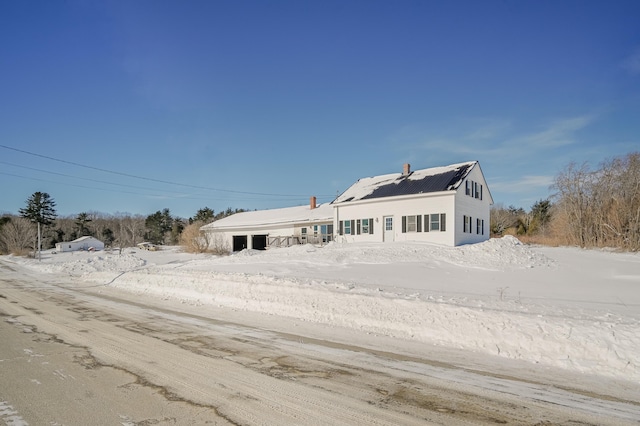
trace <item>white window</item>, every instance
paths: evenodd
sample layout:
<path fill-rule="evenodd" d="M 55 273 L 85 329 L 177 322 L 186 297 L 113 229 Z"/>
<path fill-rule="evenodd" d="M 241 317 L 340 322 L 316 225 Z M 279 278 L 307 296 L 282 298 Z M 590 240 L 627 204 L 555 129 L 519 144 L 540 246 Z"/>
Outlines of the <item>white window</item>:
<path fill-rule="evenodd" d="M 372 217 L 367 219 L 347 220 L 338 222 L 340 226 L 339 231 L 340 235 L 354 235 L 369 234 L 373 234 L 373 221 Z"/>
<path fill-rule="evenodd" d="M 428 229 L 431 231 L 439 231 L 440 229 L 440 215 L 438 214 L 430 214 L 430 225 Z"/>
<path fill-rule="evenodd" d="M 426 232 L 435 231 L 446 232 L 446 216 L 445 212 L 440 214 L 428 214 L 424 215 L 424 231 Z"/>
<path fill-rule="evenodd" d="M 369 218 L 370 219 L 357 219 L 355 222 L 355 233 L 356 235 L 365 234 L 373 234 L 373 219 Z"/>
<path fill-rule="evenodd" d="M 423 232 L 422 227 L 423 229 L 423 215 L 412 215 L 410 216 L 402 216 L 402 233 L 413 232 Z"/>
<path fill-rule="evenodd" d="M 385 230 L 388 231 L 392 231 L 393 229 L 393 218 L 391 217 L 386 217 L 385 220 Z"/>
<path fill-rule="evenodd" d="M 417 217 L 415 215 L 411 216 L 407 216 L 406 219 L 406 232 L 415 232 L 417 231 L 417 227 L 416 225 L 417 221 Z"/>

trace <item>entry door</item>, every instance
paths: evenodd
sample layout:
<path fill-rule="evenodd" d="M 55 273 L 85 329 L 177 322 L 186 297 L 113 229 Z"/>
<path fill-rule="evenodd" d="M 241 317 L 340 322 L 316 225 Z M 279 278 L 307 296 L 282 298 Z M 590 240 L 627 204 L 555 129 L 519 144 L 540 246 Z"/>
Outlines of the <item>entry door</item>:
<path fill-rule="evenodd" d="M 383 238 L 384 242 L 390 242 L 394 241 L 394 231 L 393 216 L 384 216 L 383 219 L 383 223 L 384 229 Z"/>

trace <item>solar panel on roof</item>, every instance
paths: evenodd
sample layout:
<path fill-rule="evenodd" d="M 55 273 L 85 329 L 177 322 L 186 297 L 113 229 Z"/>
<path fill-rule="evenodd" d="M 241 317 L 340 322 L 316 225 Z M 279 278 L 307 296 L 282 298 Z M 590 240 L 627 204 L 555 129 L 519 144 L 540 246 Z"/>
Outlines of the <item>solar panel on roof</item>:
<path fill-rule="evenodd" d="M 465 176 L 472 164 L 468 164 L 455 169 L 439 174 L 426 176 L 421 179 L 412 179 L 412 174 L 405 176 L 401 176 L 393 182 L 379 186 L 374 191 L 360 199 L 370 199 L 394 196 L 409 195 L 445 191 L 455 189 L 453 186 Z"/>

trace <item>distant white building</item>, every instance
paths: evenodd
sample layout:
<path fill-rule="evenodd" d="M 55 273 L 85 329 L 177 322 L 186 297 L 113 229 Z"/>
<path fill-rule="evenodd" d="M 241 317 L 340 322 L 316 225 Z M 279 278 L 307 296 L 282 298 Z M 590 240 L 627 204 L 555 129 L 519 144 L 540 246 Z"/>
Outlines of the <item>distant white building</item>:
<path fill-rule="evenodd" d="M 481 242 L 490 239 L 490 210 L 493 200 L 478 161 L 474 161 L 440 167 L 411 171 L 409 164 L 405 164 L 402 172 L 359 179 L 331 203 L 317 206 L 313 196 L 308 206 L 238 213 L 204 226 L 200 228 L 212 237 L 221 239 L 233 252 L 247 248 L 264 249 L 272 246 L 333 241 L 352 242 L 420 241 L 452 246 Z"/>
<path fill-rule="evenodd" d="M 80 250 L 104 250 L 104 243 L 96 238 L 89 236 L 84 236 L 72 241 L 66 242 L 56 243 L 55 248 L 57 252 L 68 252 Z"/>

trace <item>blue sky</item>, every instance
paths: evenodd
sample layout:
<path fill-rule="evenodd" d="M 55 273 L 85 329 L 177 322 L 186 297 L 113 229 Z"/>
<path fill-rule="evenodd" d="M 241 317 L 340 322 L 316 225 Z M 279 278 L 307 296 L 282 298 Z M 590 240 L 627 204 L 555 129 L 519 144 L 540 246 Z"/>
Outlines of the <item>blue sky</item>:
<path fill-rule="evenodd" d="M 400 172 L 405 162 L 418 169 L 479 159 L 495 202 L 529 209 L 535 201 L 549 197 L 551 181 L 570 162 L 598 165 L 601 161 L 640 149 L 640 7 L 639 1 L 212 1 L 27 1 L 0 0 L 0 212 L 17 213 L 34 191 L 48 192 L 55 199 L 60 216 L 88 212 L 149 214 L 167 207 L 175 216 L 189 217 L 205 206 L 220 212 L 228 207 L 251 209 L 274 208 L 306 204 L 312 194 L 327 203 L 361 177 Z"/>

